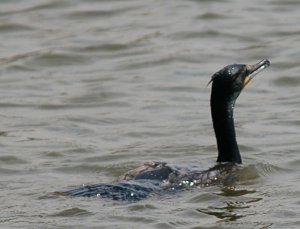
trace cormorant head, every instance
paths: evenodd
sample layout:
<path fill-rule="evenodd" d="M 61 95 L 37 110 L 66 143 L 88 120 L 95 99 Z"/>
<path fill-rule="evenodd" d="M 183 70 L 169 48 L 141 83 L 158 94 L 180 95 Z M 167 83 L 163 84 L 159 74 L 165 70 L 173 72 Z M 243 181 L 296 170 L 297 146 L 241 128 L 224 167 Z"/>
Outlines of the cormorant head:
<path fill-rule="evenodd" d="M 265 59 L 254 65 L 246 64 L 235 64 L 229 65 L 220 70 L 213 75 L 211 80 L 212 84 L 212 90 L 217 94 L 224 99 L 234 102 L 239 95 L 242 90 L 250 81 L 254 76 L 264 69 L 270 65 L 270 61 Z"/>

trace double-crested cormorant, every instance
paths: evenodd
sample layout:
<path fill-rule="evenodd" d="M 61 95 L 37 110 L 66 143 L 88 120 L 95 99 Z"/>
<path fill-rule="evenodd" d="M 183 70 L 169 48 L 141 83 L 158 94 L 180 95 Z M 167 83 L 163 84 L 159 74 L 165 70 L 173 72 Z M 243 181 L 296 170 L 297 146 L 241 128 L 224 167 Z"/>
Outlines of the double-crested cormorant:
<path fill-rule="evenodd" d="M 233 182 L 239 179 L 238 171 L 242 162 L 241 157 L 236 139 L 233 115 L 235 102 L 242 90 L 256 74 L 269 66 L 270 62 L 265 59 L 254 65 L 237 64 L 229 65 L 214 74 L 210 82 L 212 82 L 211 98 L 210 102 L 213 125 L 217 142 L 218 152 L 217 165 L 205 171 L 198 171 L 186 169 L 181 170 L 161 162 L 150 162 L 128 172 L 122 176 L 115 182 L 108 184 L 103 184 L 89 185 L 66 191 L 60 192 L 61 194 L 76 196 L 95 196 L 117 200 L 125 200 L 134 201 L 142 199 L 152 192 L 170 191 L 185 188 L 192 186 L 207 186 L 215 184 L 224 184 Z"/>

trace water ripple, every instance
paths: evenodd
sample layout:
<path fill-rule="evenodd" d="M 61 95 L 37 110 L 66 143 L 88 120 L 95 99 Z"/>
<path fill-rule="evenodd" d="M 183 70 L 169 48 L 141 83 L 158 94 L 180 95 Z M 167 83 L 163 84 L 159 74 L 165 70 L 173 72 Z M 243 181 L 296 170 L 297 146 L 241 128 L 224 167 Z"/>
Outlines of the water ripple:
<path fill-rule="evenodd" d="M 67 209 L 51 215 L 49 216 L 56 217 L 75 217 L 91 215 L 94 214 L 84 209 L 74 207 L 74 208 Z"/>

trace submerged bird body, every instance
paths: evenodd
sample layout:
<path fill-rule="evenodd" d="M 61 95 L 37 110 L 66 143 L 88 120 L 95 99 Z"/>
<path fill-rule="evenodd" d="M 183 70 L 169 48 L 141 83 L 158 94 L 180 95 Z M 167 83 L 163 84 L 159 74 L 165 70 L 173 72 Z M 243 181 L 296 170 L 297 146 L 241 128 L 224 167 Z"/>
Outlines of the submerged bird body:
<path fill-rule="evenodd" d="M 187 168 L 183 168 L 184 172 L 177 168 L 174 168 L 162 162 L 149 162 L 123 175 L 115 182 L 107 184 L 84 185 L 80 187 L 67 191 L 59 192 L 59 194 L 75 196 L 90 197 L 94 196 L 102 198 L 108 198 L 113 200 L 134 201 L 142 200 L 152 193 L 172 193 L 175 191 L 196 187 L 205 187 L 213 185 L 231 185 L 239 180 L 239 172 L 242 167 L 234 164 L 219 164 L 207 170 L 202 171 L 190 170 Z"/>
<path fill-rule="evenodd" d="M 217 165 L 207 170 L 201 171 L 196 171 L 188 168 L 180 169 L 162 162 L 150 162 L 126 173 L 115 182 L 108 184 L 101 184 L 84 186 L 71 190 L 60 192 L 65 195 L 80 196 L 95 196 L 117 200 L 125 200 L 134 201 L 142 199 L 150 194 L 165 191 L 174 191 L 180 189 L 184 189 L 195 186 L 202 187 L 219 184 L 224 185 L 231 184 L 239 180 L 239 173 L 242 161 L 236 138 L 234 124 L 233 113 L 235 102 L 242 90 L 256 74 L 270 65 L 269 60 L 264 60 L 254 65 L 234 64 L 225 67 L 213 75 L 211 80 L 212 84 L 211 97 L 210 103 L 213 125 L 217 142 L 218 152 Z"/>

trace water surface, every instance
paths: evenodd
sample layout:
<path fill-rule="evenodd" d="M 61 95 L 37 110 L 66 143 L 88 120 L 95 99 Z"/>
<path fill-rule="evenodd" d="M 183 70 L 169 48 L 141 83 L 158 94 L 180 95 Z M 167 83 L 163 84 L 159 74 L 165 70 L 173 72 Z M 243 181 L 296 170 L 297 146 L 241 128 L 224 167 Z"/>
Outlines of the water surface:
<path fill-rule="evenodd" d="M 142 1 L 130 0 L 100 1 L 90 0 L 60 1 L 56 0 L 28 1 L 3 0 L 0 4 L 0 144 L 0 194 L 2 210 L 0 220 L 0 227 L 41 228 L 260 228 L 299 228 L 300 201 L 299 197 L 300 103 L 300 47 L 299 30 L 300 10 L 298 1 L 267 0 L 241 1 L 236 0 L 220 1 L 195 0 L 185 1 Z M 206 86 L 212 74 L 224 66 L 233 63 L 255 63 L 264 58 L 269 58 L 273 65 L 256 77 L 242 93 L 236 104 L 235 116 L 238 139 L 245 166 L 251 171 L 257 171 L 258 177 L 241 182 L 235 187 L 212 187 L 184 192 L 169 196 L 152 196 L 138 203 L 119 203 L 93 198 L 54 197 L 51 193 L 68 187 L 90 183 L 110 182 L 126 171 L 146 161 L 154 160 L 167 161 L 174 164 L 197 164 L 206 168 L 214 165 L 216 158 L 216 149 L 209 108 L 210 87 Z"/>

